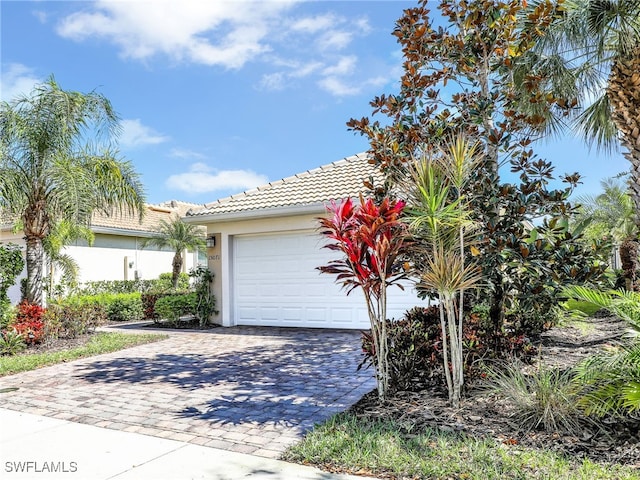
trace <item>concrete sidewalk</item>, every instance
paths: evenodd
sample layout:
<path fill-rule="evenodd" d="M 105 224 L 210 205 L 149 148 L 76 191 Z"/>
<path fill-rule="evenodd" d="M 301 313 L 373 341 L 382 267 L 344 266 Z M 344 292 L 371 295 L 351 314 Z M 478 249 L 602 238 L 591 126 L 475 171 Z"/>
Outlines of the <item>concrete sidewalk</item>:
<path fill-rule="evenodd" d="M 343 479 L 361 479 L 365 477 L 330 474 L 317 469 L 276 460 L 133 433 L 74 423 L 67 421 L 4 409 L 0 409 L 0 478 L 20 480 L 32 479 L 45 480 L 89 480 L 93 479 L 142 480 L 202 479 L 225 480 L 250 478 L 274 480 L 287 479 L 318 480 Z"/>

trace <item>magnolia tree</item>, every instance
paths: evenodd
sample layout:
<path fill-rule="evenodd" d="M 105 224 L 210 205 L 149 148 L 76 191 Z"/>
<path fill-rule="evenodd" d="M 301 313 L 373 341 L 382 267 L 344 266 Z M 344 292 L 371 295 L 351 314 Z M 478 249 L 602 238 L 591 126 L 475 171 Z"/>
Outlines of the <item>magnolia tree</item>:
<path fill-rule="evenodd" d="M 374 361 L 379 398 L 384 399 L 388 389 L 390 373 L 389 368 L 386 324 L 387 316 L 387 287 L 394 285 L 402 286 L 399 282 L 407 277 L 407 270 L 404 266 L 402 257 L 408 243 L 406 239 L 406 227 L 399 218 L 405 205 L 403 201 L 391 201 L 385 198 L 378 204 L 371 199 L 364 200 L 361 196 L 359 205 L 355 205 L 350 198 L 339 204 L 334 202 L 328 207 L 329 217 L 319 219 L 323 235 L 331 241 L 325 248 L 342 253 L 343 257 L 318 268 L 322 273 L 336 274 L 338 283 L 342 284 L 348 294 L 358 288 L 362 289 L 367 306 L 375 352 Z"/>

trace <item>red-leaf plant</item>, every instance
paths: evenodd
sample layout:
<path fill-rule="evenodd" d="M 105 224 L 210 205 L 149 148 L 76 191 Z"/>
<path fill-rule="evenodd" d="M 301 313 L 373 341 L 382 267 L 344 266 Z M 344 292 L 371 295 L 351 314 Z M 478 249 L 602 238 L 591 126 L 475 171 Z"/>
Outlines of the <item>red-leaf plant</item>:
<path fill-rule="evenodd" d="M 38 305 L 23 301 L 18 306 L 15 320 L 10 325 L 17 333 L 23 336 L 24 340 L 27 344 L 33 344 L 40 343 L 44 337 L 44 323 L 42 319 L 45 309 Z"/>
<path fill-rule="evenodd" d="M 367 306 L 376 357 L 374 362 L 379 398 L 385 398 L 389 382 L 388 348 L 386 327 L 387 287 L 394 285 L 404 288 L 399 282 L 408 276 L 403 264 L 403 255 L 408 244 L 405 224 L 399 219 L 405 205 L 404 201 L 393 201 L 386 198 L 378 205 L 371 199 L 365 199 L 360 196 L 360 205 L 355 205 L 350 198 L 340 203 L 333 202 L 327 207 L 328 217 L 319 219 L 322 235 L 332 241 L 324 247 L 342 253 L 343 257 L 317 268 L 322 272 L 337 275 L 337 282 L 345 288 L 348 294 L 358 287 L 362 289 Z"/>

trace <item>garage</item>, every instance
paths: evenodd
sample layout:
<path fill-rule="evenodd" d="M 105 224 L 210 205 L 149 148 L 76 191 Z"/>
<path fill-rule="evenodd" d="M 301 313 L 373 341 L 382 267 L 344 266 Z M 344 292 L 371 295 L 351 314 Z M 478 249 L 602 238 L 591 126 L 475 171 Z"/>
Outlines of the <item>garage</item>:
<path fill-rule="evenodd" d="M 384 179 L 367 154 L 358 154 L 212 202 L 188 212 L 184 221 L 206 227 L 208 268 L 216 275 L 212 287 L 218 311 L 212 320 L 223 326 L 259 326 L 352 329 L 368 329 L 370 325 L 363 295 L 357 288 L 348 297 L 332 275 L 322 274 L 315 268 L 337 258 L 338 253 L 322 248 L 324 240 L 318 232 L 318 218 L 327 214 L 327 205 L 350 198 L 356 201 L 369 193 L 364 180 L 381 183 Z M 395 286 L 388 290 L 388 318 L 401 318 L 407 309 L 428 303 L 418 299 L 409 283 L 404 291 Z"/>
<path fill-rule="evenodd" d="M 363 296 L 359 290 L 355 290 L 348 296 L 335 282 L 335 276 L 320 273 L 316 268 L 327 263 L 340 254 L 321 247 L 324 241 L 315 230 L 302 230 L 268 234 L 235 236 L 233 240 L 233 272 L 232 295 L 234 324 L 241 325 L 365 329 L 369 328 L 369 321 Z M 406 310 L 420 303 L 409 285 L 404 291 L 397 287 L 390 288 L 388 298 L 388 312 L 390 318 L 400 318 Z"/>

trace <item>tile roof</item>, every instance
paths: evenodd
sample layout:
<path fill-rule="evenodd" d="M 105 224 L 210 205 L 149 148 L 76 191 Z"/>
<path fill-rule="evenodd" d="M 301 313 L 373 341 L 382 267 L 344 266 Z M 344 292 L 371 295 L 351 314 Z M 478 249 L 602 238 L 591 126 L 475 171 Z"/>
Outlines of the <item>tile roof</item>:
<path fill-rule="evenodd" d="M 145 213 L 141 222 L 137 214 L 131 214 L 125 211 L 121 212 L 116 210 L 112 214 L 108 215 L 102 212 L 96 212 L 92 215 L 91 228 L 104 228 L 122 230 L 136 232 L 143 232 L 150 233 L 155 232 L 161 220 L 169 221 L 175 218 L 183 217 L 188 210 L 195 208 L 202 208 L 203 205 L 172 200 L 158 204 L 147 204 Z M 0 211 L 0 228 L 5 229 L 11 229 L 16 219 L 5 212 Z"/>
<path fill-rule="evenodd" d="M 225 198 L 206 204 L 202 210 L 193 209 L 187 213 L 187 216 L 209 215 L 237 213 L 276 208 L 301 206 L 327 203 L 332 200 L 339 200 L 349 197 L 356 197 L 361 193 L 367 193 L 363 182 L 372 177 L 379 183 L 381 176 L 377 168 L 368 162 L 369 156 L 364 153 L 360 153 L 326 165 Z"/>

